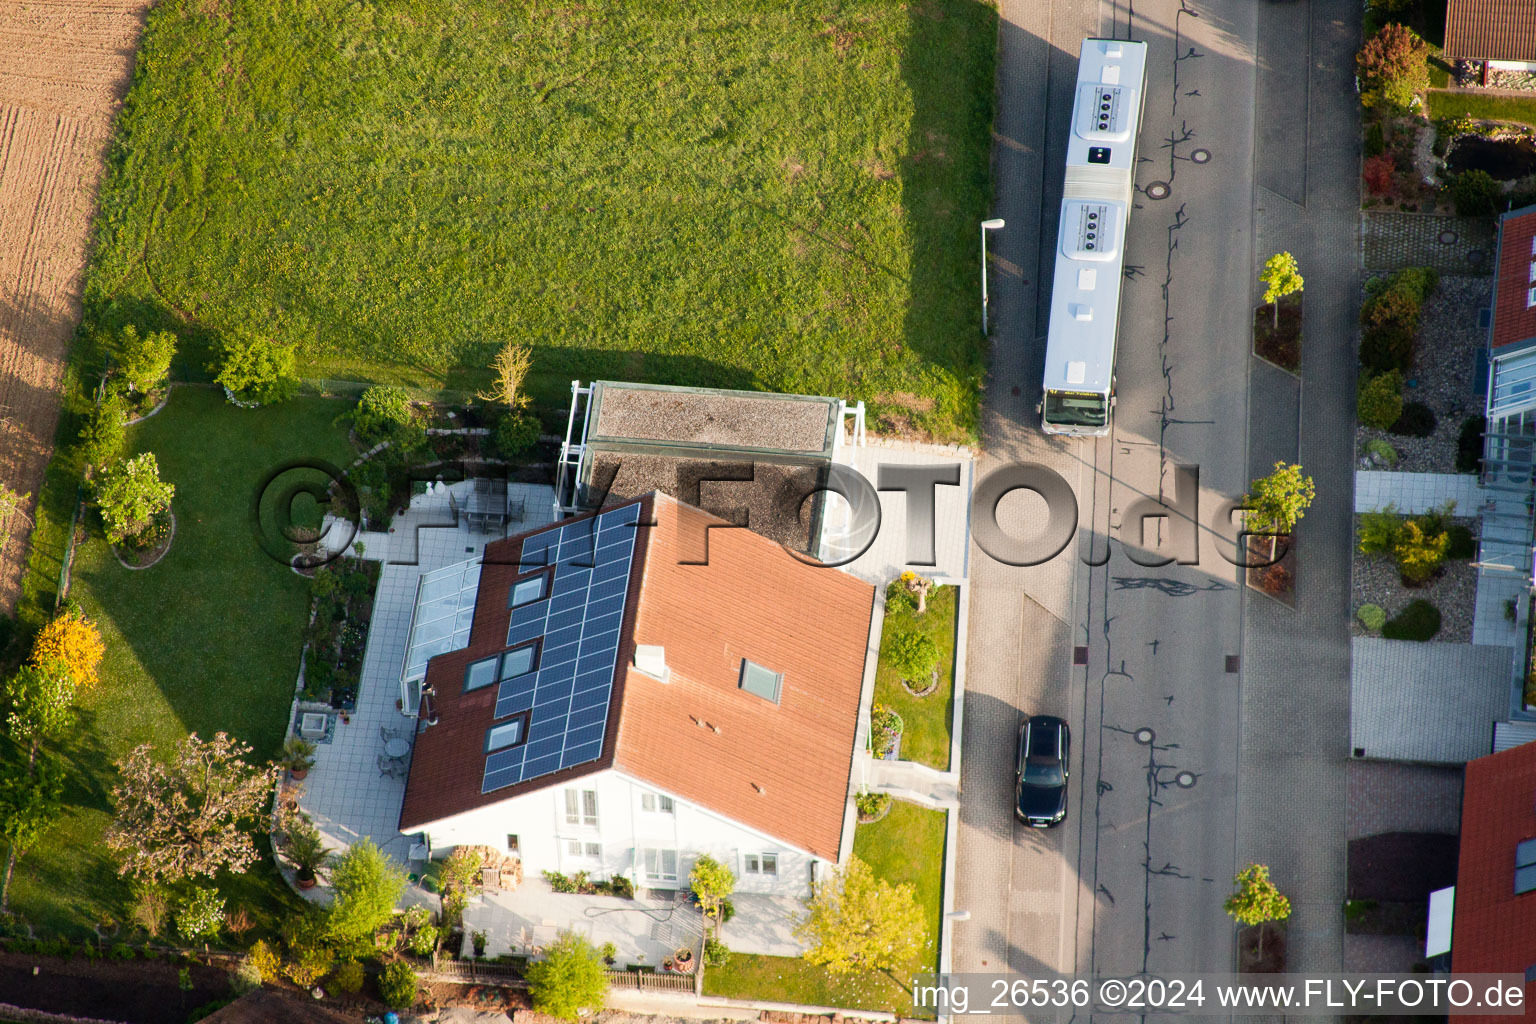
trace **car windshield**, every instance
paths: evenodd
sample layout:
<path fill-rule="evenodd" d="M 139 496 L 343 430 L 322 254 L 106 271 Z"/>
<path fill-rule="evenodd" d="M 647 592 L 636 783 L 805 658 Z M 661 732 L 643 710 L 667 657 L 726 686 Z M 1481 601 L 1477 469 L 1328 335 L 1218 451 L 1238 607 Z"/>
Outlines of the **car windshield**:
<path fill-rule="evenodd" d="M 1055 425 L 1099 427 L 1107 422 L 1105 397 L 1096 394 L 1081 392 L 1046 391 L 1043 418 L 1045 422 Z"/>
<path fill-rule="evenodd" d="M 1059 762 L 1033 758 L 1026 762 L 1023 778 L 1026 783 L 1042 786 L 1058 786 L 1063 784 L 1064 779 Z"/>

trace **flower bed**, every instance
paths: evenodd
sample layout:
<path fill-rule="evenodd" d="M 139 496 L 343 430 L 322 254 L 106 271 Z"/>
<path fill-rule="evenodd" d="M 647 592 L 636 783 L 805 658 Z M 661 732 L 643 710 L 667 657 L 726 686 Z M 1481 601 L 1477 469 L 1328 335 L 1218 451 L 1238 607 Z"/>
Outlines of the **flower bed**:
<path fill-rule="evenodd" d="M 379 570 L 378 564 L 347 556 L 332 562 L 315 572 L 310 583 L 314 601 L 311 621 L 306 630 L 305 699 L 330 702 L 335 708 L 355 709 L 362 662 Z"/>
<path fill-rule="evenodd" d="M 1403 586 L 1397 566 L 1389 554 L 1360 554 L 1357 549 L 1353 557 L 1351 604 L 1351 631 L 1354 636 L 1380 636 L 1379 631 L 1367 629 L 1355 613 L 1363 605 L 1372 604 L 1382 608 L 1389 620 L 1395 618 L 1415 599 L 1427 600 L 1440 610 L 1442 626 L 1433 639 L 1438 642 L 1471 642 L 1475 604 L 1477 573 L 1468 559 L 1447 558 L 1437 575 L 1424 585 L 1411 588 Z M 1476 519 L 1452 517 L 1449 521 L 1453 527 L 1476 528 Z M 1357 537 L 1360 517 L 1355 516 Z"/>

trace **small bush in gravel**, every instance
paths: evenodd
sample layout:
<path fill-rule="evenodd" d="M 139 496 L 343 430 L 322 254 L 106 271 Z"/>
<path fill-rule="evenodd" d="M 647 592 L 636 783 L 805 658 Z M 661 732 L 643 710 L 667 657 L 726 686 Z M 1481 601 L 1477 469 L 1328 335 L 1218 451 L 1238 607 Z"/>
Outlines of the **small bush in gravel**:
<path fill-rule="evenodd" d="M 1363 513 L 1359 516 L 1358 535 L 1358 550 L 1363 554 L 1379 553 L 1390 550 L 1403 519 L 1390 504 L 1385 509 Z"/>
<path fill-rule="evenodd" d="M 1402 374 L 1396 370 L 1392 370 L 1364 378 L 1358 387 L 1357 413 L 1360 424 L 1385 431 L 1396 423 L 1403 410 L 1402 387 Z"/>
<path fill-rule="evenodd" d="M 1486 428 L 1486 419 L 1482 416 L 1472 416 L 1463 421 L 1460 429 L 1456 459 L 1456 471 L 1467 473 L 1474 473 L 1479 471 L 1484 448 L 1483 433 Z"/>
<path fill-rule="evenodd" d="M 1378 308 L 1379 312 L 1374 321 L 1366 324 L 1363 332 L 1359 358 L 1362 366 L 1369 372 L 1382 373 L 1393 370 L 1405 371 L 1411 367 L 1414 353 L 1414 335 L 1417 328 L 1417 312 L 1407 318 L 1407 310 L 1403 303 L 1411 300 L 1395 298 Z"/>
<path fill-rule="evenodd" d="M 1389 428 L 1390 432 L 1401 436 L 1428 437 L 1434 432 L 1437 422 L 1434 412 L 1425 404 L 1418 402 L 1408 402 L 1403 405 L 1400 416 Z"/>
<path fill-rule="evenodd" d="M 1384 153 L 1386 144 L 1384 126 L 1380 121 L 1373 121 L 1367 128 L 1365 135 L 1364 153 L 1367 158 L 1380 156 Z"/>
<path fill-rule="evenodd" d="M 1373 632 L 1381 630 L 1388 618 L 1382 606 L 1370 603 L 1361 605 L 1356 614 L 1362 626 Z"/>
<path fill-rule="evenodd" d="M 1404 522 L 1398 531 L 1393 543 L 1392 552 L 1404 584 L 1412 586 L 1428 582 L 1439 570 L 1446 558 L 1450 539 L 1448 531 L 1427 527 L 1424 520 L 1415 517 Z"/>
<path fill-rule="evenodd" d="M 1415 599 L 1397 615 L 1385 624 L 1382 630 L 1383 636 L 1390 639 L 1412 640 L 1421 642 L 1430 640 L 1439 632 L 1441 625 L 1441 614 L 1435 605 L 1425 599 Z"/>
<path fill-rule="evenodd" d="M 1447 530 L 1449 541 L 1446 552 L 1447 558 L 1464 560 L 1473 558 L 1476 554 L 1476 543 L 1470 528 L 1463 524 L 1453 524 Z"/>
<path fill-rule="evenodd" d="M 1399 454 L 1396 448 L 1389 442 L 1383 439 L 1373 439 L 1366 444 L 1366 454 L 1371 457 L 1373 461 L 1383 464 L 1390 468 L 1396 465 L 1399 459 Z"/>

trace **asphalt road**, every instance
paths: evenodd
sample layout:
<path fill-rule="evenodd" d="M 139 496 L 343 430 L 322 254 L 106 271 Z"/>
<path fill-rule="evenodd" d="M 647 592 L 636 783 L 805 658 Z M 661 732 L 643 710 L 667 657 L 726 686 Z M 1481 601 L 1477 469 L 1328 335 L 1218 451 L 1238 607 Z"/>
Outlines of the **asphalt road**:
<path fill-rule="evenodd" d="M 1006 0 L 1002 5 L 994 212 L 1009 222 L 996 240 L 994 368 L 983 427 L 986 454 L 977 477 L 1008 460 L 1044 461 L 1074 484 L 1080 505 L 1079 541 L 1052 564 L 1032 569 L 1006 568 L 973 549 L 971 627 L 957 905 L 973 916 L 955 927 L 955 970 L 1069 974 L 1230 970 L 1234 932 L 1221 907 L 1236 865 L 1240 661 L 1244 594 L 1212 523 L 1220 503 L 1247 489 L 1249 317 L 1257 265 L 1253 232 L 1256 6 L 1252 0 L 1128 0 L 1116 4 Z M 1151 49 L 1136 210 L 1132 213 L 1120 335 L 1119 398 L 1112 437 L 1095 442 L 1048 439 L 1035 429 L 1049 279 L 1078 44 L 1089 34 L 1146 40 Z M 1061 713 L 1074 731 L 1073 802 L 1067 824 L 1049 832 L 1022 830 L 1011 821 L 1012 737 L 1022 713 Z M 1199 467 L 1199 563 L 1148 567 L 1129 558 L 1121 533 L 1122 513 L 1143 495 L 1172 496 L 1176 466 Z M 1028 536 L 1037 502 L 1017 495 L 1002 506 L 1004 525 Z M 1144 192 L 1155 181 L 1169 186 L 1169 197 L 1155 201 Z M 1086 647 L 1086 666 L 1073 666 L 1074 647 Z"/>

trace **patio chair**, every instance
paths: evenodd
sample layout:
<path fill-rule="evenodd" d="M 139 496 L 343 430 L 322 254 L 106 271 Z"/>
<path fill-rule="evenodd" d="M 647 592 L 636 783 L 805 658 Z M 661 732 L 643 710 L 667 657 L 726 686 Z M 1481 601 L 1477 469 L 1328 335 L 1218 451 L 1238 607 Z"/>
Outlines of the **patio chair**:
<path fill-rule="evenodd" d="M 377 758 L 377 762 L 381 777 L 402 778 L 406 772 L 404 766 L 399 760 L 388 757 L 380 753 Z"/>

